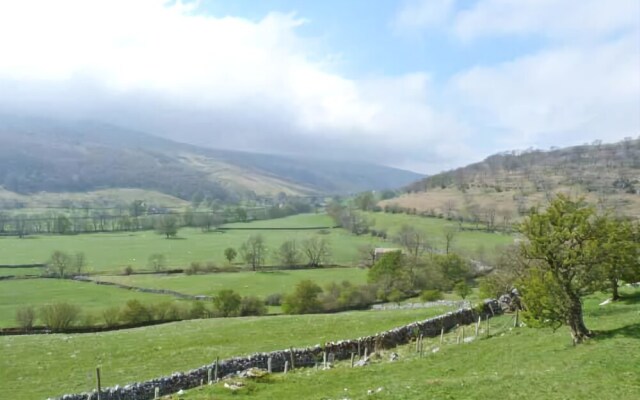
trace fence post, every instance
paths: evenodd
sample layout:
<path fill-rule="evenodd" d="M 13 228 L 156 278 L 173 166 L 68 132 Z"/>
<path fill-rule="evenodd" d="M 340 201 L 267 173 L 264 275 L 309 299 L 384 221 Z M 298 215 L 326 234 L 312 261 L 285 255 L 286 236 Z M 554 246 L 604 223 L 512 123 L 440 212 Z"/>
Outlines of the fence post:
<path fill-rule="evenodd" d="M 268 357 L 267 362 L 267 369 L 269 374 L 273 373 L 272 372 L 272 357 Z"/>
<path fill-rule="evenodd" d="M 475 331 L 475 336 L 477 337 L 479 333 L 479 328 L 481 321 L 481 316 L 479 316 L 478 321 L 476 324 Z"/>
<path fill-rule="evenodd" d="M 327 367 L 327 354 L 326 349 L 323 353 L 323 368 L 326 369 Z"/>
<path fill-rule="evenodd" d="M 154 394 L 154 399 L 159 399 L 160 397 L 160 392 L 159 387 L 155 387 Z"/>
<path fill-rule="evenodd" d="M 440 338 L 440 342 L 441 346 L 443 344 L 444 336 L 444 328 L 442 325 L 441 330 Z"/>
<path fill-rule="evenodd" d="M 461 338 L 462 343 L 464 343 L 465 335 L 464 325 L 463 327 L 462 325 L 461 330 L 461 336 L 462 340 Z"/>
<path fill-rule="evenodd" d="M 213 372 L 211 368 L 209 368 L 207 372 L 207 376 L 208 384 L 210 385 L 212 382 L 212 372 Z"/>
<path fill-rule="evenodd" d="M 100 400 L 101 400 L 101 379 L 100 368 L 98 367 L 96 368 L 97 384 L 97 399 Z"/>
<path fill-rule="evenodd" d="M 217 383 L 218 380 L 218 376 L 219 362 L 219 357 L 216 357 L 216 359 L 214 369 L 214 379 Z"/>
<path fill-rule="evenodd" d="M 352 352 L 351 355 L 351 368 L 353 368 L 354 367 L 355 353 Z"/>
<path fill-rule="evenodd" d="M 487 337 L 490 336 L 490 326 L 489 317 L 487 314 L 486 321 L 486 325 Z"/>
<path fill-rule="evenodd" d="M 518 327 L 519 311 L 517 307 L 516 310 L 514 325 L 514 329 L 516 327 Z"/>
<path fill-rule="evenodd" d="M 284 374 L 287 374 L 289 367 L 289 361 L 285 361 L 284 368 Z"/>
<path fill-rule="evenodd" d="M 290 349 L 290 353 L 291 365 L 291 369 L 295 369 L 295 365 L 294 356 L 293 348 L 291 346 Z"/>

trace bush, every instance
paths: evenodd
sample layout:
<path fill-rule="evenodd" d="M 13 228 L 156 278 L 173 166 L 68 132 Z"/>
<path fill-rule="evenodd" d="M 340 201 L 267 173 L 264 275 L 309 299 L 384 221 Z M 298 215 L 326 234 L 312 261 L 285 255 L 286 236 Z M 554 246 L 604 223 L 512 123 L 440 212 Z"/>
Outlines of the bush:
<path fill-rule="evenodd" d="M 124 275 L 131 275 L 134 271 L 134 270 L 131 265 L 127 266 L 126 266 L 124 270 Z"/>
<path fill-rule="evenodd" d="M 137 324 L 151 321 L 153 317 L 150 309 L 137 300 L 129 300 L 126 305 L 122 312 L 122 322 L 130 324 Z"/>
<path fill-rule="evenodd" d="M 18 324 L 21 328 L 27 331 L 32 328 L 36 319 L 36 314 L 35 310 L 33 306 L 24 306 L 17 309 L 15 317 Z"/>
<path fill-rule="evenodd" d="M 214 296 L 213 301 L 214 308 L 217 314 L 223 317 L 237 316 L 240 310 L 241 302 L 242 300 L 240 295 L 234 291 L 230 289 L 226 289 L 219 292 L 218 295 Z"/>
<path fill-rule="evenodd" d="M 102 311 L 102 318 L 106 327 L 113 327 L 117 325 L 120 318 L 120 309 L 116 306 L 112 306 Z"/>
<path fill-rule="evenodd" d="M 185 273 L 188 275 L 192 275 L 200 273 L 203 270 L 202 265 L 200 262 L 191 262 L 189 268 L 186 269 Z"/>
<path fill-rule="evenodd" d="M 266 315 L 267 309 L 263 301 L 257 297 L 253 296 L 247 296 L 242 298 L 240 309 L 240 316 L 257 316 Z"/>
<path fill-rule="evenodd" d="M 266 306 L 280 306 L 282 302 L 282 294 L 278 293 L 274 293 L 266 297 L 265 302 Z"/>
<path fill-rule="evenodd" d="M 189 317 L 192 319 L 197 319 L 208 318 L 210 313 L 209 314 L 209 310 L 206 309 L 205 304 L 201 301 L 196 301 L 194 302 L 193 302 L 189 312 Z"/>
<path fill-rule="evenodd" d="M 437 290 L 425 290 L 421 293 L 420 297 L 422 301 L 427 302 L 435 301 L 443 299 L 443 295 L 441 291 Z"/>
<path fill-rule="evenodd" d="M 41 318 L 44 324 L 53 331 L 59 332 L 67 329 L 76 323 L 81 313 L 80 307 L 66 303 L 56 303 L 43 306 L 40 310 Z"/>
<path fill-rule="evenodd" d="M 312 281 L 310 280 L 303 280 L 297 284 L 294 293 L 291 294 L 285 297 L 282 306 L 283 311 L 288 314 L 299 314 L 312 313 L 322 311 L 322 306 L 318 298 L 318 297 L 322 292 L 322 288 Z"/>
<path fill-rule="evenodd" d="M 454 288 L 455 292 L 463 299 L 464 299 L 470 294 L 471 294 L 472 290 L 466 282 L 462 281 L 456 284 Z"/>

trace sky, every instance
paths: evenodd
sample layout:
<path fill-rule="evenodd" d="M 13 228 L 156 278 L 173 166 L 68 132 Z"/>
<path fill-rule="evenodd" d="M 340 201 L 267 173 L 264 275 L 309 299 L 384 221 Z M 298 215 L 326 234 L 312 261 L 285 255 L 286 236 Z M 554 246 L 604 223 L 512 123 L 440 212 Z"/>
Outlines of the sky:
<path fill-rule="evenodd" d="M 339 0 L 307 1 L 277 0 L 203 0 L 199 1 L 129 0 L 0 0 L 0 113 L 98 120 L 188 143 L 218 148 L 369 161 L 428 174 L 476 162 L 495 152 L 576 145 L 601 140 L 609 142 L 640 136 L 640 0 Z"/>

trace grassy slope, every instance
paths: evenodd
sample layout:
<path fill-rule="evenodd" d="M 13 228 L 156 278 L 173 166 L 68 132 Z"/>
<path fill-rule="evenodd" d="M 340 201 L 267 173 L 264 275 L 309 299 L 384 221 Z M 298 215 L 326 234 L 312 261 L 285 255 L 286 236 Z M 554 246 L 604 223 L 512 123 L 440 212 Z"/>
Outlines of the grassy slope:
<path fill-rule="evenodd" d="M 413 345 L 397 350 L 402 358 L 396 363 L 380 362 L 365 368 L 352 369 L 343 364 L 329 371 L 300 370 L 288 375 L 277 374 L 268 384 L 249 384 L 248 388 L 236 393 L 231 393 L 219 385 L 191 390 L 179 399 L 195 400 L 236 398 L 259 399 L 335 399 L 339 398 L 360 399 L 505 399 L 637 399 L 640 386 L 640 291 L 636 291 L 634 300 L 601 307 L 597 305 L 605 296 L 596 296 L 586 301 L 586 321 L 589 327 L 599 331 L 599 337 L 586 344 L 572 347 L 566 327 L 557 331 L 523 328 L 510 330 L 512 316 L 500 317 L 492 322 L 494 328 L 505 327 L 494 336 L 464 345 L 445 345 L 435 354 L 429 350 L 440 345 L 433 339 L 426 341 L 427 357 L 420 360 L 412 351 Z M 367 390 L 376 390 L 382 386 L 382 392 L 367 396 Z"/>
<path fill-rule="evenodd" d="M 30 279 L 26 280 L 0 281 L 0 327 L 11 327 L 16 326 L 15 313 L 19 307 L 29 305 L 36 307 L 56 302 L 66 302 L 80 306 L 85 314 L 90 313 L 97 317 L 102 309 L 112 306 L 122 306 L 129 300 L 136 299 L 146 304 L 167 301 L 179 301 L 171 296 L 143 293 L 106 286 L 67 280 L 49 279 Z"/>
<path fill-rule="evenodd" d="M 172 275 L 166 276 L 144 275 L 120 276 L 98 276 L 97 279 L 121 283 L 128 285 L 149 288 L 168 289 L 184 293 L 196 295 L 212 295 L 223 289 L 232 289 L 243 295 L 254 295 L 260 297 L 265 297 L 274 293 L 288 293 L 292 291 L 294 286 L 301 280 L 310 279 L 322 286 L 331 282 L 339 282 L 346 280 L 356 284 L 362 284 L 366 283 L 367 270 L 352 268 L 328 268 L 330 269 L 260 272 L 221 273 L 202 275 Z"/>
<path fill-rule="evenodd" d="M 89 390 L 94 386 L 95 366 L 101 366 L 103 385 L 123 384 L 189 369 L 212 362 L 216 356 L 224 358 L 261 351 L 270 351 L 294 346 L 301 347 L 334 340 L 363 336 L 442 313 L 445 309 L 420 310 L 351 312 L 338 314 L 318 315 L 234 318 L 187 321 L 143 328 L 93 334 L 71 335 L 43 335 L 0 337 L 0 348 L 2 352 L 0 363 L 0 393 L 11 393 L 14 400 L 27 399 L 38 399 L 59 394 Z"/>

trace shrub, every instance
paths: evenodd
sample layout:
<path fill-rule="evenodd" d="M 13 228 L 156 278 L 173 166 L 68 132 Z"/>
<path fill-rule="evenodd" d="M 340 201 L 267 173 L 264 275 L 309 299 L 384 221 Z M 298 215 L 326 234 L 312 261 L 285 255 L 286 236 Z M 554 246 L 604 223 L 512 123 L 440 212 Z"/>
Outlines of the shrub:
<path fill-rule="evenodd" d="M 233 248 L 229 247 L 224 250 L 224 255 L 228 262 L 231 263 L 232 263 L 237 256 L 237 251 Z"/>
<path fill-rule="evenodd" d="M 197 274 L 201 272 L 203 268 L 202 269 L 202 264 L 199 262 L 191 262 L 189 268 L 186 269 L 185 273 L 188 275 L 192 275 Z"/>
<path fill-rule="evenodd" d="M 301 314 L 318 312 L 322 310 L 322 306 L 318 298 L 318 297 L 322 292 L 322 288 L 312 281 L 310 280 L 303 280 L 297 284 L 294 293 L 285 296 L 282 306 L 283 311 L 288 314 Z"/>
<path fill-rule="evenodd" d="M 257 316 L 266 315 L 267 309 L 263 301 L 257 297 L 253 296 L 247 296 L 242 298 L 240 308 L 240 316 Z"/>
<path fill-rule="evenodd" d="M 210 261 L 206 263 L 206 267 L 205 268 L 207 272 L 214 272 L 219 270 L 219 269 L 216 263 L 212 261 Z"/>
<path fill-rule="evenodd" d="M 131 275 L 134 271 L 134 270 L 131 265 L 127 266 L 126 266 L 124 270 L 124 275 Z"/>
<path fill-rule="evenodd" d="M 266 306 L 280 306 L 282 302 L 282 294 L 278 293 L 274 293 L 266 297 L 265 302 Z"/>
<path fill-rule="evenodd" d="M 117 325 L 120 318 L 120 311 L 119 307 L 115 306 L 112 306 L 102 311 L 102 318 L 106 327 L 113 327 Z"/>
<path fill-rule="evenodd" d="M 54 331 L 59 332 L 67 329 L 76 323 L 80 315 L 81 311 L 80 307 L 66 303 L 56 303 L 43 306 L 40 310 L 41 319 L 47 327 Z"/>
<path fill-rule="evenodd" d="M 437 290 L 425 290 L 421 293 L 420 297 L 422 301 L 427 302 L 435 301 L 443 299 L 443 295 L 441 291 Z"/>
<path fill-rule="evenodd" d="M 241 295 L 230 289 L 226 289 L 221 291 L 213 298 L 213 302 L 214 308 L 217 314 L 223 317 L 236 316 L 239 312 L 241 304 Z"/>
<path fill-rule="evenodd" d="M 121 314 L 123 322 L 130 324 L 137 324 L 151 321 L 153 316 L 152 315 L 150 309 L 137 300 L 128 300 Z"/>
<path fill-rule="evenodd" d="M 35 310 L 33 306 L 24 306 L 17 309 L 15 317 L 18 324 L 21 328 L 27 331 L 32 328 L 36 319 L 36 314 Z"/>
<path fill-rule="evenodd" d="M 196 319 L 207 318 L 209 317 L 209 312 L 206 308 L 204 303 L 201 301 L 194 301 L 191 306 L 189 313 L 189 317 L 192 319 Z"/>
<path fill-rule="evenodd" d="M 456 284 L 454 288 L 455 292 L 463 299 L 464 299 L 470 294 L 471 294 L 472 290 L 466 282 L 462 281 Z"/>

